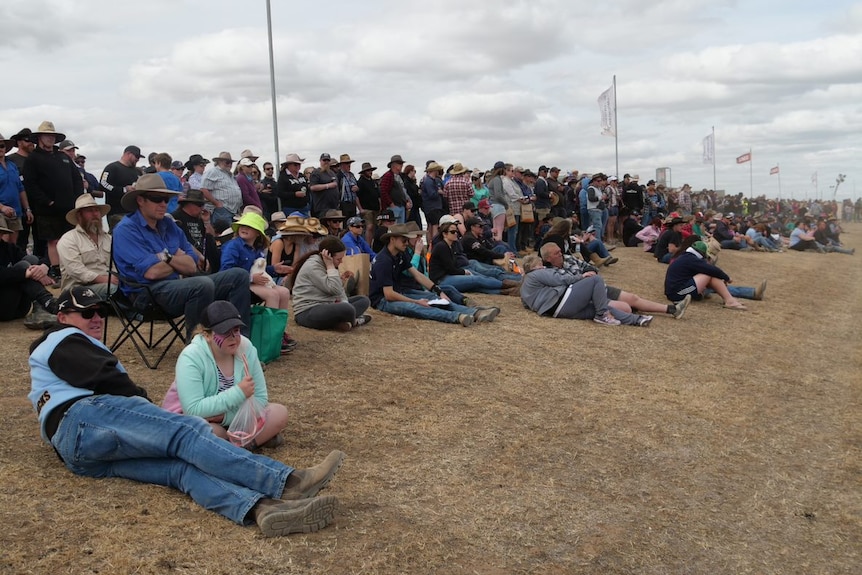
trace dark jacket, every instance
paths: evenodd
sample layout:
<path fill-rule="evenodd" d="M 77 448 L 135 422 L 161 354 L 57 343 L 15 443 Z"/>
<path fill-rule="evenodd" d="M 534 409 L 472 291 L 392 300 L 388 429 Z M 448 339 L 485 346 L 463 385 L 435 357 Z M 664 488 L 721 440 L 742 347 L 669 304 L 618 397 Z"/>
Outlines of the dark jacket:
<path fill-rule="evenodd" d="M 38 146 L 28 158 L 24 165 L 24 184 L 33 212 L 37 215 L 65 216 L 66 213 L 74 208 L 76 198 L 83 193 L 83 181 L 78 168 L 65 153 L 57 151 L 47 152 Z"/>
<path fill-rule="evenodd" d="M 432 249 L 429 268 L 429 277 L 436 284 L 448 275 L 466 275 L 464 268 L 458 266 L 456 249 L 460 247 L 457 241 L 451 246 L 444 241 L 439 241 Z"/>
<path fill-rule="evenodd" d="M 704 274 L 727 281 L 731 278 L 721 269 L 707 261 L 703 257 L 688 251 L 670 261 L 665 280 L 665 295 L 672 301 L 679 299 L 678 292 L 684 288 L 696 274 Z"/>

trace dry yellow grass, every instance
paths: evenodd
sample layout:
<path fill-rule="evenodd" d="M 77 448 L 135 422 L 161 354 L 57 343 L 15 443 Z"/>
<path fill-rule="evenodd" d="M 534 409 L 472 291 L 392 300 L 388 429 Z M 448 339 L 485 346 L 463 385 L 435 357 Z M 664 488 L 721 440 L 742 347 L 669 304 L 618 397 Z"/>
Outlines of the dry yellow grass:
<path fill-rule="evenodd" d="M 650 328 L 604 327 L 588 322 L 538 318 L 513 298 L 480 296 L 481 302 L 499 304 L 504 311 L 494 324 L 469 328 L 403 319 L 376 313 L 370 326 L 345 335 L 294 328 L 301 347 L 266 370 L 271 397 L 291 410 L 287 444 L 268 454 L 299 467 L 312 464 L 336 447 L 348 453 L 348 460 L 328 489 L 342 501 L 335 525 L 316 534 L 269 540 L 202 509 L 177 491 L 120 480 L 92 480 L 71 475 L 41 438 L 28 400 L 27 346 L 34 336 L 18 323 L 2 325 L 4 386 L 0 390 L 0 479 L 2 485 L 0 573 L 352 573 L 642 573 L 856 573 L 862 563 L 862 427 L 860 423 L 862 280 L 861 255 L 723 253 L 719 262 L 740 286 L 769 279 L 766 301 L 751 302 L 747 313 L 722 310 L 717 299 L 693 304 L 682 321 L 659 316 Z M 664 268 L 637 249 L 617 249 L 621 262 L 603 272 L 608 282 L 661 302 Z M 142 367 L 128 346 L 118 353 L 134 378 L 160 400 L 171 381 L 174 352 L 157 372 Z M 847 243 L 862 250 L 862 225 L 850 226 Z"/>

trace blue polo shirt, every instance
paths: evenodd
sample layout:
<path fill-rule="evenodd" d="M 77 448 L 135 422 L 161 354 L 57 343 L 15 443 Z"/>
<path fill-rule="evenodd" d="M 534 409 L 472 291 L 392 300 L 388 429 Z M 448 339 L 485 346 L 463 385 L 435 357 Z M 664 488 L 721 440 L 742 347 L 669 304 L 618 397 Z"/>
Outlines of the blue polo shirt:
<path fill-rule="evenodd" d="M 134 282 L 147 285 L 154 282 L 143 277 L 147 270 L 161 261 L 159 254 L 166 250 L 174 255 L 180 248 L 197 262 L 197 256 L 181 228 L 171 219 L 166 217 L 157 221 L 155 229 L 149 227 L 137 209 L 121 221 L 115 228 L 113 234 L 113 255 L 120 276 Z M 126 295 L 142 291 L 121 283 L 121 289 Z M 163 279 L 180 279 L 179 274 L 175 273 Z"/>
<path fill-rule="evenodd" d="M 400 277 L 403 272 L 413 267 L 409 257 L 403 252 L 393 256 L 386 246 L 375 257 L 371 267 L 371 273 L 369 293 L 372 305 L 376 307 L 377 305 L 384 297 L 383 291 L 384 287 L 392 287 L 399 291 L 398 288 L 401 282 Z"/>
<path fill-rule="evenodd" d="M 24 214 L 23 213 L 20 201 L 20 194 L 24 189 L 17 167 L 11 160 L 6 160 L 5 170 L 0 164 L 0 201 L 3 205 L 13 207 L 18 218 Z"/>

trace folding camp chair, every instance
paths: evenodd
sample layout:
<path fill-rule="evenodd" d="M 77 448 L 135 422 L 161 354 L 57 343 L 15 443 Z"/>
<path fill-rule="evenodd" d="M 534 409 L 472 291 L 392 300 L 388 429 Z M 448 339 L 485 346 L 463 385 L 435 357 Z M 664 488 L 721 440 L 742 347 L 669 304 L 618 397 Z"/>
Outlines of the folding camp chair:
<path fill-rule="evenodd" d="M 146 366 L 150 369 L 156 369 L 176 340 L 185 343 L 184 329 L 185 323 L 184 316 L 172 317 L 156 301 L 148 285 L 139 284 L 121 276 L 115 266 L 112 244 L 109 274 L 109 284 L 113 275 L 119 278 L 120 285 L 141 289 L 147 293 L 148 304 L 142 309 L 136 306 L 133 301 L 118 288 L 109 295 L 108 302 L 121 323 L 121 331 L 109 347 L 112 353 L 127 341 L 131 341 Z M 164 324 L 161 335 L 156 339 L 156 322 Z M 107 327 L 108 321 L 106 317 L 103 337 L 103 341 L 107 346 Z M 157 348 L 164 343 L 164 347 L 159 354 Z"/>

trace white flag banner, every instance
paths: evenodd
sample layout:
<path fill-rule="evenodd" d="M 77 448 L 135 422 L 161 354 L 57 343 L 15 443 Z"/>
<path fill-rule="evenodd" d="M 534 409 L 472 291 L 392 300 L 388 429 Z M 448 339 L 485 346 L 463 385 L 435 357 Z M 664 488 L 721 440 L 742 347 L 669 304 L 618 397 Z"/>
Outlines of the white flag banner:
<path fill-rule="evenodd" d="M 715 154 L 714 153 L 714 134 L 710 134 L 703 139 L 703 164 L 710 164 L 714 163 Z"/>
<path fill-rule="evenodd" d="M 612 136 L 616 136 L 615 103 L 615 95 L 614 86 L 612 86 L 601 94 L 597 101 L 601 112 L 601 119 L 602 135 Z"/>

